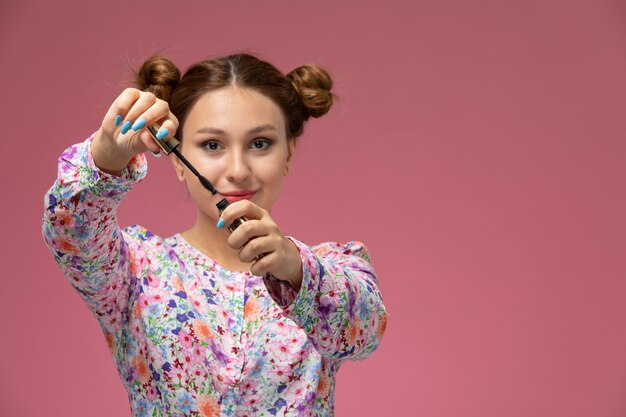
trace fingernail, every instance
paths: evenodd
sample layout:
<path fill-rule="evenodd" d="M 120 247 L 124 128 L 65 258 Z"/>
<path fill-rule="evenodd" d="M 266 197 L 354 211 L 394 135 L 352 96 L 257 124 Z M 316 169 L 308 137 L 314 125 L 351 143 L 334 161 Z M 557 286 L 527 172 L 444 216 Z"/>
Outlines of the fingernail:
<path fill-rule="evenodd" d="M 225 221 L 221 218 L 220 218 L 217 223 L 217 228 L 221 228 L 220 229 L 224 227 L 225 223 Z"/>
<path fill-rule="evenodd" d="M 156 137 L 158 140 L 162 140 L 163 139 L 169 135 L 169 130 L 166 128 L 160 128 L 156 135 Z"/>
<path fill-rule="evenodd" d="M 116 114 L 115 122 L 115 126 L 119 126 L 121 124 L 122 120 L 122 116 L 118 114 L 117 116 Z"/>
<path fill-rule="evenodd" d="M 129 131 L 131 127 L 131 123 L 130 121 L 126 121 L 123 125 L 121 129 L 121 133 L 124 134 L 125 134 Z"/>
<path fill-rule="evenodd" d="M 136 131 L 144 127 L 146 123 L 146 120 L 143 118 L 138 118 L 132 126 L 132 128 L 135 132 Z"/>

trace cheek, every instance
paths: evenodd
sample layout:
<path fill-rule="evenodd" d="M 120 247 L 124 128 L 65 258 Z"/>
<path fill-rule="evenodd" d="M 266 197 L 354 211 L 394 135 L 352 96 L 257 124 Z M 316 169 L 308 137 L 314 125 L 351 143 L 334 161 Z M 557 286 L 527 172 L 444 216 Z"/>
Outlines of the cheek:
<path fill-rule="evenodd" d="M 266 163 L 258 167 L 256 173 L 256 177 L 263 185 L 265 198 L 261 205 L 267 205 L 267 208 L 271 207 L 278 197 L 282 189 L 284 177 L 284 161 L 274 161 L 270 164 Z"/>
<path fill-rule="evenodd" d="M 218 181 L 220 174 L 222 171 L 219 167 L 219 161 L 208 161 L 193 157 L 193 155 L 187 156 L 187 158 L 196 170 L 211 183 L 214 187 L 218 187 Z M 213 195 L 206 189 L 202 185 L 199 179 L 192 171 L 185 167 L 184 172 L 184 177 L 187 188 L 196 201 L 206 201 Z"/>
<path fill-rule="evenodd" d="M 224 173 L 224 169 L 225 161 L 221 158 L 216 158 L 210 159 L 197 159 L 191 164 L 199 171 L 201 175 L 208 179 L 216 187 L 216 183 Z M 189 172 L 189 175 L 194 175 L 193 173 Z"/>
<path fill-rule="evenodd" d="M 284 178 L 284 174 L 286 165 L 283 159 L 279 160 L 275 160 L 259 165 L 256 169 L 257 177 L 261 179 L 266 185 L 271 186 L 280 186 Z"/>

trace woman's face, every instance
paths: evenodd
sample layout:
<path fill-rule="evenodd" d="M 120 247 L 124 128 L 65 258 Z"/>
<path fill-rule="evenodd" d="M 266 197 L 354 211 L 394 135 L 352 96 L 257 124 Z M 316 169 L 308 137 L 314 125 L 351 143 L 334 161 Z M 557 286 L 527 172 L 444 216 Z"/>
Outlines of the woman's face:
<path fill-rule="evenodd" d="M 184 124 L 182 153 L 200 173 L 208 179 L 221 195 L 212 196 L 210 192 L 203 188 L 197 178 L 174 157 L 173 160 L 179 179 L 185 182 L 192 198 L 202 213 L 216 220 L 218 216 L 215 204 L 224 196 L 230 203 L 243 199 L 248 199 L 264 209 L 270 211 L 282 188 L 283 180 L 288 171 L 294 148 L 294 141 L 287 139 L 285 128 L 285 119 L 280 108 L 270 99 L 254 90 L 237 87 L 227 87 L 204 94 L 193 105 Z"/>

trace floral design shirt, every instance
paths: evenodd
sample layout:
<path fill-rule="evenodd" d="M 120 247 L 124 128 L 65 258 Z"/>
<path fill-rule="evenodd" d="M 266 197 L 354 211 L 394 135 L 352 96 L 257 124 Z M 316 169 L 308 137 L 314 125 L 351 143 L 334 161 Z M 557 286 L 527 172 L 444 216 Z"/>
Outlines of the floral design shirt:
<path fill-rule="evenodd" d="M 386 325 L 386 314 L 367 250 L 361 243 L 327 243 L 312 247 L 292 239 L 300 251 L 303 267 L 302 288 L 298 293 L 289 285 L 270 276 L 262 277 L 226 270 L 177 235 L 164 239 L 139 226 L 120 229 L 116 221 L 116 209 L 125 194 L 146 175 L 147 167 L 144 155 L 136 156 L 119 178 L 100 171 L 91 159 L 90 138 L 81 144 L 71 146 L 60 156 L 57 180 L 46 195 L 43 235 L 59 266 L 98 320 L 128 394 L 133 416 L 333 416 L 333 396 L 335 376 L 343 360 L 364 358 L 375 350 L 380 341 Z"/>

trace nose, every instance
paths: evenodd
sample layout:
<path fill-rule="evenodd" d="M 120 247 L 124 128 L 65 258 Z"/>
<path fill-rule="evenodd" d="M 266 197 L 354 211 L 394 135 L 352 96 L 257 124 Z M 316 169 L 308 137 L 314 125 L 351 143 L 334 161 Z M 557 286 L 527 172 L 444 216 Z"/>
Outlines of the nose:
<path fill-rule="evenodd" d="M 246 158 L 245 153 L 238 149 L 232 149 L 229 153 L 226 162 L 227 165 L 225 169 L 226 177 L 229 182 L 236 183 L 245 183 L 251 174 L 250 167 Z"/>

